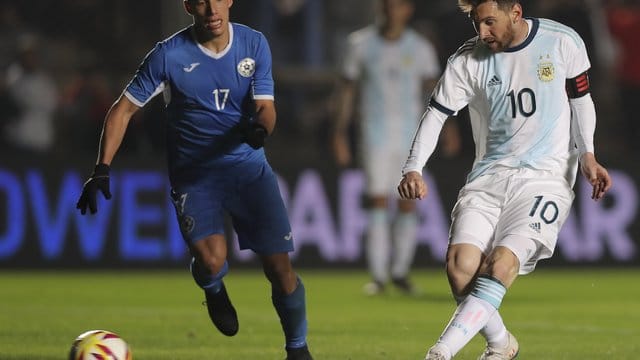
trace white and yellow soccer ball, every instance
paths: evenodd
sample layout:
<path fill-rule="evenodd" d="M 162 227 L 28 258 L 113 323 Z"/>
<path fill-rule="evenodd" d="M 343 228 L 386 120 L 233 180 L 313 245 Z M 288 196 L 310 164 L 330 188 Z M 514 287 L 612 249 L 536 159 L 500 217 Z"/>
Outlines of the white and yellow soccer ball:
<path fill-rule="evenodd" d="M 73 342 L 69 356 L 69 360 L 132 360 L 132 355 L 129 346 L 123 339 L 114 332 L 103 330 L 90 330 L 79 335 Z"/>

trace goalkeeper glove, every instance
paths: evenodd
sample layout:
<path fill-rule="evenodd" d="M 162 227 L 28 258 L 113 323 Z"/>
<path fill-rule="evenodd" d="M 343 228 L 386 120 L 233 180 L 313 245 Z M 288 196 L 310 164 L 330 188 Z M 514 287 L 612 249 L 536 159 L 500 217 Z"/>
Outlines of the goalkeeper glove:
<path fill-rule="evenodd" d="M 84 184 L 81 195 L 77 203 L 76 208 L 79 209 L 82 215 L 86 214 L 87 206 L 92 214 L 97 213 L 97 192 L 99 189 L 107 200 L 111 198 L 109 175 L 110 168 L 109 165 L 101 163 L 95 166 L 94 172 L 88 180 Z"/>
<path fill-rule="evenodd" d="M 269 135 L 266 129 L 263 125 L 256 123 L 251 123 L 246 134 L 245 142 L 250 145 L 254 149 L 258 149 L 264 146 L 266 137 Z"/>

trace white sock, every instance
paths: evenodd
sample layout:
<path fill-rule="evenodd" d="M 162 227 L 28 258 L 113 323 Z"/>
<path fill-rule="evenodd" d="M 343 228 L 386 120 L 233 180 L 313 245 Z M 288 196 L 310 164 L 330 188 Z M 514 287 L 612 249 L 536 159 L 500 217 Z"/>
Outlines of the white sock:
<path fill-rule="evenodd" d="M 480 331 L 481 335 L 485 338 L 489 346 L 496 348 L 501 348 L 506 346 L 508 341 L 507 330 L 499 311 L 495 311 L 489 319 L 487 323 Z"/>
<path fill-rule="evenodd" d="M 499 312 L 500 311 L 495 311 L 489 319 L 487 323 L 479 332 L 486 340 L 488 345 L 495 348 L 501 348 L 506 346 L 508 341 L 507 333 L 507 329 Z M 455 299 L 457 304 L 460 304 L 467 296 L 454 296 L 454 300 Z"/>
<path fill-rule="evenodd" d="M 391 266 L 391 276 L 394 278 L 403 278 L 407 276 L 414 258 L 417 241 L 417 229 L 418 221 L 416 213 L 404 213 L 400 212 L 396 217 L 393 227 L 393 254 Z"/>
<path fill-rule="evenodd" d="M 447 347 L 450 351 L 452 356 L 461 350 L 479 331 L 485 325 L 489 318 L 496 310 L 491 304 L 484 300 L 469 295 L 458 307 L 455 312 L 449 323 L 440 337 L 438 341 Z"/>
<path fill-rule="evenodd" d="M 507 289 L 498 281 L 492 278 L 480 276 L 476 280 L 475 286 L 470 295 L 465 298 L 458 306 L 449 323 L 437 342 L 442 344 L 448 348 L 453 356 L 458 352 L 485 326 L 491 317 L 498 309 Z"/>
<path fill-rule="evenodd" d="M 390 247 L 388 218 L 386 209 L 372 209 L 369 214 L 369 222 L 367 232 L 366 250 L 367 254 L 367 259 L 370 273 L 375 280 L 386 282 L 388 279 L 388 272 Z"/>

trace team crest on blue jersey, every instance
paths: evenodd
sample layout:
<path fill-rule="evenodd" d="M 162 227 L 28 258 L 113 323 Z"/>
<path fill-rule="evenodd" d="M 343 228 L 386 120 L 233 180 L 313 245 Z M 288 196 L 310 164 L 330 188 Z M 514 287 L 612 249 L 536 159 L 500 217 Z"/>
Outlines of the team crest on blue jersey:
<path fill-rule="evenodd" d="M 240 75 L 244 77 L 250 77 L 254 74 L 255 70 L 255 60 L 251 58 L 244 58 L 239 62 L 237 66 L 237 70 Z"/>
<path fill-rule="evenodd" d="M 193 217 L 189 216 L 183 216 L 180 220 L 180 226 L 182 231 L 186 234 L 190 234 L 193 230 L 195 226 L 195 220 Z"/>
<path fill-rule="evenodd" d="M 554 65 L 551 61 L 550 54 L 545 56 L 540 56 L 540 61 L 538 65 L 538 69 L 537 71 L 538 77 L 541 81 L 545 82 L 549 82 L 554 79 L 555 71 Z"/>

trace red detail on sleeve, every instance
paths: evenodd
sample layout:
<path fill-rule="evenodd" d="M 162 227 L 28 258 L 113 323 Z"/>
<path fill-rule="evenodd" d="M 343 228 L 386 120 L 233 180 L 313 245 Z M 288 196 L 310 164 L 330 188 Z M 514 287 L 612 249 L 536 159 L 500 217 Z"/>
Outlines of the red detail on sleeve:
<path fill-rule="evenodd" d="M 578 92 L 582 93 L 583 92 L 589 89 L 589 81 L 588 77 L 586 73 L 584 73 L 577 78 L 576 79 L 576 84 Z"/>

